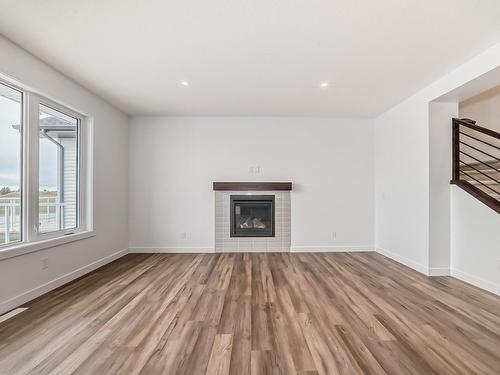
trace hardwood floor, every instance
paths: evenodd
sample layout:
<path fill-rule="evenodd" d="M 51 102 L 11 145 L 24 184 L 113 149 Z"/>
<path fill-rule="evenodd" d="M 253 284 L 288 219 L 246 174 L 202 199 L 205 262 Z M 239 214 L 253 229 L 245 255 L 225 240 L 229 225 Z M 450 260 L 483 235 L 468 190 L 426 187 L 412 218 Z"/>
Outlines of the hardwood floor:
<path fill-rule="evenodd" d="M 449 277 L 427 278 L 376 253 L 240 254 L 159 255 L 129 255 L 27 304 L 28 310 L 0 324 L 0 374 L 199 374 L 272 375 L 356 374 L 500 374 L 500 298 Z"/>

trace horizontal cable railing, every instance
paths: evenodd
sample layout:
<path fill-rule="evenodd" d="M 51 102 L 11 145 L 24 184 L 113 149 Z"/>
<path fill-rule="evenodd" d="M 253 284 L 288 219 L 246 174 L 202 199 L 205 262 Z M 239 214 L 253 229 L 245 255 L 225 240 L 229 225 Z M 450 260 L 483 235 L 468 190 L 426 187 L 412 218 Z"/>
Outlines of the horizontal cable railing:
<path fill-rule="evenodd" d="M 493 130 L 476 125 L 475 121 L 467 119 L 458 119 L 454 118 L 452 125 L 452 146 L 453 158 L 452 183 L 458 185 L 495 210 L 500 213 L 500 133 Z"/>
<path fill-rule="evenodd" d="M 496 150 L 500 150 L 500 147 L 497 146 L 485 141 L 478 138 L 474 137 L 471 135 L 463 132 L 459 132 L 460 135 L 463 135 L 476 140 L 477 141 L 481 142 L 489 146 L 498 149 Z"/>

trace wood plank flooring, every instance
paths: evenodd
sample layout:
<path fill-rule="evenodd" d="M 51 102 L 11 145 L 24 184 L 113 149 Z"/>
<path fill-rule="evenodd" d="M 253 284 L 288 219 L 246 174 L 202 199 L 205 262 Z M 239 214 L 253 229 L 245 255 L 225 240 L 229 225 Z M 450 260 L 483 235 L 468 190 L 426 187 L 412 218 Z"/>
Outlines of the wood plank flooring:
<path fill-rule="evenodd" d="M 418 374 L 500 374 L 500 298 L 449 277 L 427 278 L 376 253 L 256 254 L 234 254 L 182 254 L 129 255 L 27 304 L 27 310 L 0 324 L 0 374 L 143 374 L 230 375 Z"/>

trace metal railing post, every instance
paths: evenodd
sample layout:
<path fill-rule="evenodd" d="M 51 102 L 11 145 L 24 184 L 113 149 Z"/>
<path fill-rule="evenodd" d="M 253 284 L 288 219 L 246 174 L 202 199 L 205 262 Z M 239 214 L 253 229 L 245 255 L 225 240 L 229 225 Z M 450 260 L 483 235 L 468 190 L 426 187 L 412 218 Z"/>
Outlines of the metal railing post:
<path fill-rule="evenodd" d="M 457 182 L 460 178 L 460 172 L 459 159 L 460 155 L 459 148 L 459 124 L 454 118 L 452 121 L 452 180 Z"/>

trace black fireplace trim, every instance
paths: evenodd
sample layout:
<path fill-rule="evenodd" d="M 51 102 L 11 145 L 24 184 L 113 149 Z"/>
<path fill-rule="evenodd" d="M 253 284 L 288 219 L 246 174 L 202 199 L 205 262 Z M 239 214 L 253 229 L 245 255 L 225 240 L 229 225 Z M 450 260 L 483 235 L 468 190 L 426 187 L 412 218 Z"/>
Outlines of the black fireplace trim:
<path fill-rule="evenodd" d="M 230 237 L 265 237 L 269 238 L 271 237 L 275 237 L 275 195 L 230 195 Z M 235 229 L 234 216 L 234 207 L 235 203 L 243 201 L 253 201 L 272 202 L 271 209 L 272 210 L 271 215 L 272 226 L 271 227 L 271 236 L 267 233 L 261 233 L 255 232 L 246 234 L 236 233 Z"/>

